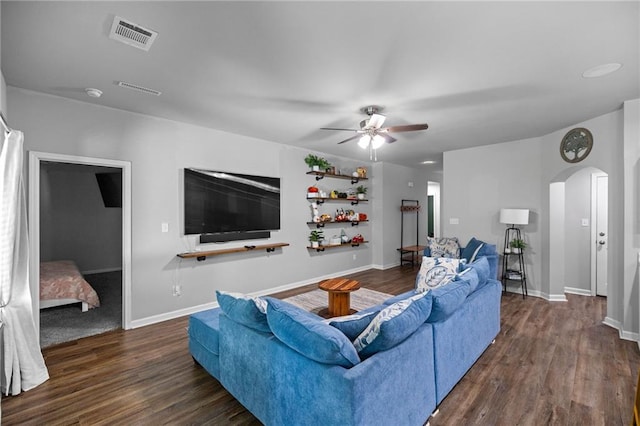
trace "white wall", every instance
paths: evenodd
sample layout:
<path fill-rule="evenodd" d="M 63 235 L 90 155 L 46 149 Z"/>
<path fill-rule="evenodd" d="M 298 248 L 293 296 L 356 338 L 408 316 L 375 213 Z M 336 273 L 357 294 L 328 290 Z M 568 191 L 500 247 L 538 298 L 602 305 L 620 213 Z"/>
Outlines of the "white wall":
<path fill-rule="evenodd" d="M 465 238 L 475 234 L 481 238 L 498 238 L 503 233 L 497 223 L 497 213 L 500 207 L 525 207 L 533 210 L 532 224 L 523 228 L 530 244 L 527 259 L 527 271 L 535 294 L 554 300 L 563 298 L 565 279 L 570 272 L 565 257 L 567 253 L 551 243 L 552 235 L 564 248 L 564 217 L 560 227 L 554 217 L 550 221 L 551 204 L 562 188 L 566 195 L 566 181 L 574 174 L 585 168 L 596 168 L 609 174 L 609 290 L 606 322 L 620 328 L 622 336 L 637 339 L 639 310 L 637 253 L 640 248 L 640 213 L 637 200 L 640 183 L 638 162 L 640 158 L 640 124 L 640 100 L 626 101 L 623 109 L 585 121 L 538 138 L 445 153 L 443 211 L 444 235 L 457 235 Z M 577 165 L 564 162 L 559 155 L 559 144 L 566 132 L 575 127 L 587 127 L 594 135 L 594 146 L 589 156 Z M 448 225 L 449 217 L 460 217 L 460 225 Z M 562 236 L 557 235 L 556 229 L 561 229 Z"/>
<path fill-rule="evenodd" d="M 591 217 L 591 175 L 596 169 L 587 168 L 579 171 L 567 179 L 565 186 L 565 222 L 564 226 L 565 232 L 565 273 L 564 286 L 574 292 L 582 293 L 591 291 L 591 270 L 590 266 L 591 248 L 591 227 L 582 225 L 582 220 L 586 218 L 590 226 Z"/>
<path fill-rule="evenodd" d="M 499 213 L 501 208 L 523 208 L 530 209 L 530 224 L 522 227 L 523 238 L 528 245 L 525 255 L 525 260 L 529 291 L 540 291 L 542 287 L 540 265 L 541 254 L 539 209 L 541 193 L 539 160 L 540 156 L 539 142 L 536 138 L 519 141 L 448 152 L 444 152 L 444 180 L 442 206 L 443 237 L 458 237 L 464 246 L 472 236 L 497 246 L 498 252 L 502 252 L 504 243 L 504 234 L 507 226 L 499 223 Z M 459 224 L 451 224 L 451 219 L 457 219 Z M 515 282 L 510 284 L 520 288 L 520 284 Z"/>
<path fill-rule="evenodd" d="M 182 312 L 213 302 L 215 289 L 220 289 L 250 293 L 262 293 L 274 288 L 315 282 L 320 279 L 370 267 L 377 236 L 373 232 L 380 219 L 370 214 L 371 223 L 345 229 L 348 234 L 360 232 L 373 243 L 356 248 L 339 248 L 320 253 L 307 250 L 310 212 L 309 203 L 305 200 L 307 187 L 316 183 L 314 178 L 305 174 L 308 169 L 303 160 L 307 151 L 283 145 L 176 122 L 160 119 L 9 87 L 8 96 L 12 114 L 12 126 L 25 132 L 25 149 L 54 153 L 130 161 L 132 165 L 132 321 L 136 324 L 174 312 Z M 292 245 L 268 255 L 264 252 L 233 254 L 207 258 L 204 262 L 178 259 L 175 254 L 195 249 L 195 237 L 182 235 L 181 173 L 185 166 L 282 177 L 282 230 L 273 233 L 270 242 L 287 242 Z M 348 180 L 331 182 L 326 179 L 317 183 L 321 187 L 351 187 Z M 211 245 L 209 249 L 263 243 L 267 240 Z M 374 189 L 371 203 L 357 207 L 364 212 L 373 212 L 378 201 Z M 342 160 L 340 166 L 354 168 L 367 162 Z M 173 283 L 182 284 L 182 297 L 171 296 Z M 162 222 L 169 222 L 169 233 L 161 233 Z M 372 172 L 370 184 L 376 182 L 375 167 L 368 167 Z"/>

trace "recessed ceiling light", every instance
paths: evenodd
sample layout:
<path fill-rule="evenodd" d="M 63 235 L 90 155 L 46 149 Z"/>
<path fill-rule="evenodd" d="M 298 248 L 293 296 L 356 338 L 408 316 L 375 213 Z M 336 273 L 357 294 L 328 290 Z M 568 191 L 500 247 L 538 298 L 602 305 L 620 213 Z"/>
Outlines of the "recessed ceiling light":
<path fill-rule="evenodd" d="M 612 73 L 618 70 L 623 66 L 619 63 L 607 63 L 609 64 L 604 64 L 593 67 L 583 72 L 582 76 L 585 78 L 595 78 L 607 75 Z"/>
<path fill-rule="evenodd" d="M 422 164 L 434 164 L 437 162 L 434 160 L 426 160 L 421 163 Z"/>
<path fill-rule="evenodd" d="M 103 92 L 101 90 L 93 88 L 86 88 L 85 91 L 87 95 L 94 98 L 100 98 Z"/>

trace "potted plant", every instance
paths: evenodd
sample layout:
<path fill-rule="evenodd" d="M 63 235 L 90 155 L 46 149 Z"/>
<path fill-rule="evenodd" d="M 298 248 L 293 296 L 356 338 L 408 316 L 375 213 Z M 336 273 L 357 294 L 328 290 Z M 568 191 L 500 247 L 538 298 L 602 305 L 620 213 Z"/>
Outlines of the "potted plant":
<path fill-rule="evenodd" d="M 313 154 L 308 154 L 304 160 L 307 165 L 314 171 L 326 171 L 326 169 L 330 168 L 331 164 L 324 158 L 317 156 Z"/>
<path fill-rule="evenodd" d="M 519 254 L 522 250 L 526 248 L 527 244 L 521 239 L 513 239 L 510 243 L 510 245 L 512 253 Z"/>
<path fill-rule="evenodd" d="M 324 239 L 323 230 L 312 230 L 310 233 L 309 238 L 310 243 L 311 241 L 311 247 L 314 248 L 318 248 L 319 246 L 319 242 Z"/>
<path fill-rule="evenodd" d="M 367 187 L 361 185 L 356 188 L 357 196 L 357 198 L 360 200 L 364 200 L 367 192 Z"/>

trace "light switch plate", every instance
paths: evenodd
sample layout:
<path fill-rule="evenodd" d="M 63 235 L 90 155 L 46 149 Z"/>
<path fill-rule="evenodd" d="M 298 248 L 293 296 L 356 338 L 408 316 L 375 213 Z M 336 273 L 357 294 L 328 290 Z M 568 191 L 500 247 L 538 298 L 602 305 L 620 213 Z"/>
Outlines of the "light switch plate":
<path fill-rule="evenodd" d="M 165 233 L 169 232 L 169 224 L 167 223 L 162 223 L 161 226 L 161 230 L 164 234 Z"/>
<path fill-rule="evenodd" d="M 454 225 L 458 225 L 459 223 L 459 218 L 450 218 L 449 220 L 449 224 Z"/>

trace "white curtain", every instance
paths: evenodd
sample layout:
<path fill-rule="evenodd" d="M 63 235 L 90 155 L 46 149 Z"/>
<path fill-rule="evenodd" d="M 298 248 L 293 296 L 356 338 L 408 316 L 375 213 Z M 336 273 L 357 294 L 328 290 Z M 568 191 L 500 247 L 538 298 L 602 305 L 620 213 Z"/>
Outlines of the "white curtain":
<path fill-rule="evenodd" d="M 12 129 L 5 137 L 0 156 L 0 319 L 2 323 L 0 339 L 0 349 L 1 383 L 2 393 L 15 395 L 35 387 L 47 380 L 49 376 L 43 359 L 33 318 L 31 294 L 29 288 L 27 219 L 23 178 L 23 133 Z"/>

